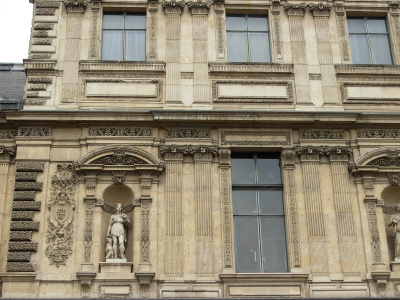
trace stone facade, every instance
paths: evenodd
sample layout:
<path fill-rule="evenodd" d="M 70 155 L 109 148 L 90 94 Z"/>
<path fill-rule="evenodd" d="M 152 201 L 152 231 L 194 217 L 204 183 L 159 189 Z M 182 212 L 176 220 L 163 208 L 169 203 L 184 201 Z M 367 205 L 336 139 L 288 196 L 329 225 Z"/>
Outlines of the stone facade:
<path fill-rule="evenodd" d="M 0 271 L 2 297 L 136 298 L 301 297 L 391 297 L 400 295 L 400 264 L 393 235 L 396 204 L 400 204 L 400 36 L 399 3 L 384 1 L 340 1 L 318 2 L 246 0 L 64 0 L 30 0 L 34 6 L 32 33 L 28 59 L 24 61 L 26 72 L 24 111 L 5 111 L 1 112 L 0 145 Z M 244 153 L 265 157 L 271 154 L 279 163 L 277 170 L 283 180 L 278 184 L 254 186 L 259 190 L 278 190 L 283 194 L 283 232 L 277 237 L 287 251 L 285 272 L 239 272 L 240 240 L 235 234 L 237 210 L 234 205 L 236 190 L 255 187 L 233 181 L 235 159 Z M 251 19 L 258 14 L 267 18 L 270 55 L 266 62 L 231 62 L 226 19 L 239 13 Z M 111 13 L 126 16 L 145 16 L 145 61 L 103 60 L 106 35 L 104 17 Z M 348 24 L 351 17 L 368 22 L 371 15 L 386 24 L 393 64 L 357 64 Z M 130 222 L 127 229 L 126 261 L 105 261 L 107 228 L 116 203 L 121 203 Z M 372 46 L 373 36 L 365 34 Z M 267 240 L 267 247 L 277 241 Z"/>

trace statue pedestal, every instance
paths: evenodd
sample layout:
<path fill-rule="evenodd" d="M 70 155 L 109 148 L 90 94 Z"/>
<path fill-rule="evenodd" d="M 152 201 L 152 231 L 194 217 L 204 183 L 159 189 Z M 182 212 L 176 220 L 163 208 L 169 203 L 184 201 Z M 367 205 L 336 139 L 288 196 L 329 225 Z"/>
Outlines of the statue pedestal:
<path fill-rule="evenodd" d="M 390 263 L 391 267 L 391 271 L 394 272 L 400 272 L 400 261 L 393 261 Z"/>
<path fill-rule="evenodd" d="M 106 259 L 106 262 L 102 262 L 98 265 L 100 265 L 100 273 L 132 273 L 133 265 L 133 263 L 129 262 L 128 263 L 126 259 Z"/>

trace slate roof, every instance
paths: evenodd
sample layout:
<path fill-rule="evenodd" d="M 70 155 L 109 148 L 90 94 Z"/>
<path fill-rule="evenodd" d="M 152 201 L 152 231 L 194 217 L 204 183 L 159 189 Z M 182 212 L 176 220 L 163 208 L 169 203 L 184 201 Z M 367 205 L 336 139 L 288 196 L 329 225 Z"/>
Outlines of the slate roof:
<path fill-rule="evenodd" d="M 21 109 L 24 102 L 24 88 L 26 77 L 24 68 L 22 64 L 4 63 L 0 63 L 0 110 L 17 110 Z"/>

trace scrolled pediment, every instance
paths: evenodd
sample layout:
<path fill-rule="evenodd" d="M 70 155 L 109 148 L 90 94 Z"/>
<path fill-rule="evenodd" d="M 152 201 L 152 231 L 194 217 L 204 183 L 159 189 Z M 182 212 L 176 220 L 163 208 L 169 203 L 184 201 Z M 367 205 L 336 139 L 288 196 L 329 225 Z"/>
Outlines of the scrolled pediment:
<path fill-rule="evenodd" d="M 355 165 L 360 168 L 361 167 L 365 167 L 390 168 L 400 168 L 400 147 L 382 147 L 368 152 L 360 157 L 355 161 Z"/>
<path fill-rule="evenodd" d="M 163 168 L 163 163 L 159 158 L 148 152 L 142 149 L 128 145 L 112 145 L 108 146 L 102 147 L 88 153 L 79 159 L 74 165 L 75 169 L 78 173 L 81 171 L 88 171 L 115 170 L 148 171 L 161 172 Z"/>

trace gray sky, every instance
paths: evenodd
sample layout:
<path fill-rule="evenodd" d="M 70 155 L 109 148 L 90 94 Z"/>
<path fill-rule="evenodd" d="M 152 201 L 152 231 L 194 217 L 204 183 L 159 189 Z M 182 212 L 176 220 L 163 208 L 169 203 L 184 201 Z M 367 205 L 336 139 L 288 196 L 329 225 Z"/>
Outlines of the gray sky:
<path fill-rule="evenodd" d="M 22 59 L 26 59 L 28 56 L 28 52 L 32 17 L 33 5 L 29 3 L 29 0 L 0 0 L 0 63 L 9 62 L 18 63 L 22 63 Z"/>

